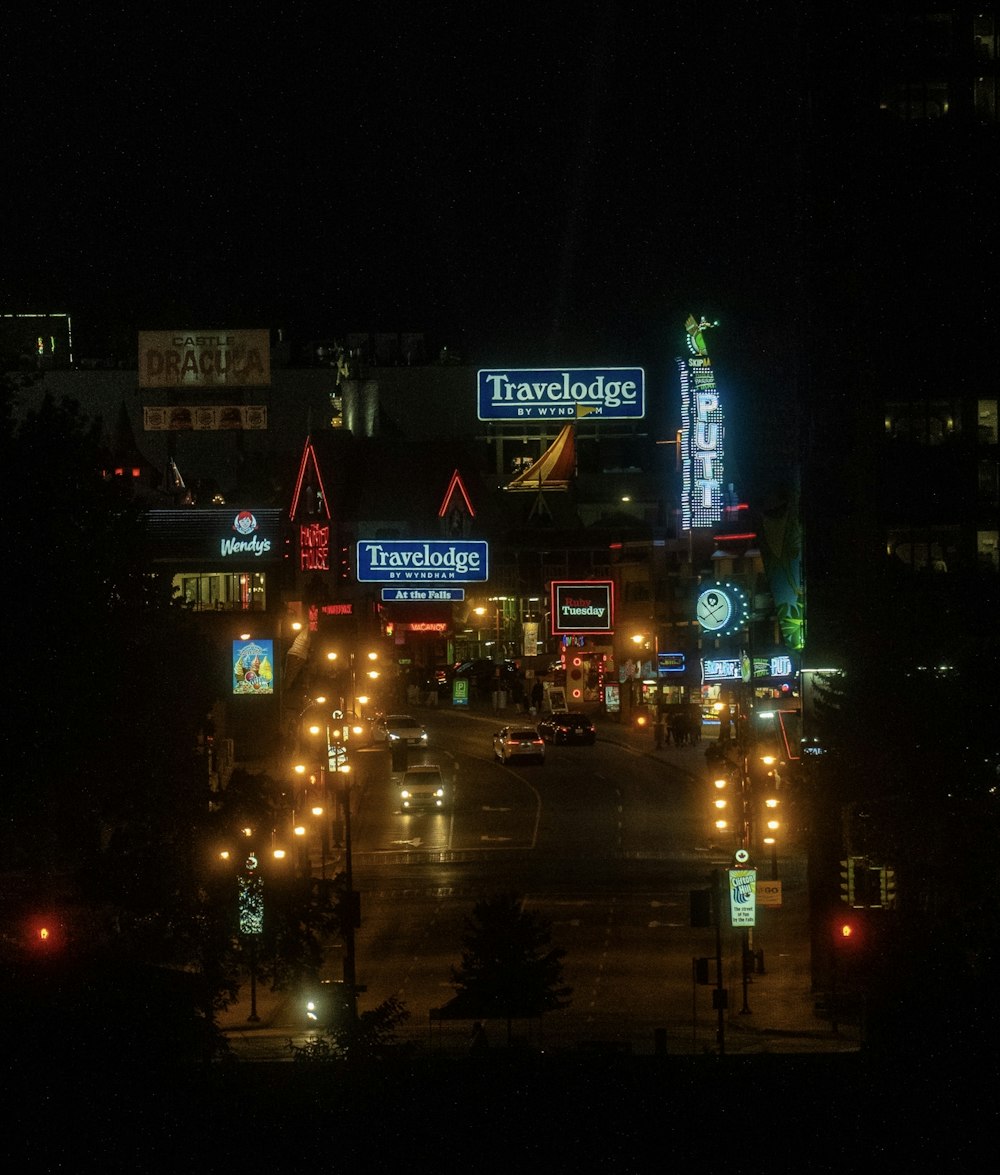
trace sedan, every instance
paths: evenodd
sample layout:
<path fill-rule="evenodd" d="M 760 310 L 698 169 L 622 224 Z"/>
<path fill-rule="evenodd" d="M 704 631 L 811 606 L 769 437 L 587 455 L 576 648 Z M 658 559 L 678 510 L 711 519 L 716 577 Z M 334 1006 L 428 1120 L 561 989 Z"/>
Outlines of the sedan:
<path fill-rule="evenodd" d="M 507 726 L 496 732 L 493 739 L 494 758 L 503 763 L 507 763 L 515 759 L 524 759 L 544 763 L 545 757 L 545 744 L 536 730 L 529 727 L 521 727 Z"/>
<path fill-rule="evenodd" d="M 388 714 L 377 720 L 373 730 L 373 736 L 376 741 L 387 742 L 391 745 L 395 743 L 404 743 L 408 746 L 427 746 L 428 737 L 425 727 L 411 716 L 404 714 Z"/>
<path fill-rule="evenodd" d="M 545 742 L 560 744 L 575 743 L 593 745 L 596 740 L 596 730 L 593 722 L 585 715 L 578 713 L 563 712 L 550 714 L 539 722 L 537 728 L 538 733 Z"/>

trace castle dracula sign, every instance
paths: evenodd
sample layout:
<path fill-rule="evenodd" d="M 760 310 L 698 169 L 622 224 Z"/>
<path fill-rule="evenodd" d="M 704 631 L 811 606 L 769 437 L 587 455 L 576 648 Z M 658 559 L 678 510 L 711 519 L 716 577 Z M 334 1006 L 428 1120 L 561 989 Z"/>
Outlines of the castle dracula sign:
<path fill-rule="evenodd" d="M 139 331 L 138 364 L 139 386 L 146 388 L 198 389 L 236 387 L 266 387 L 270 385 L 269 330 L 262 329 L 225 331 Z"/>

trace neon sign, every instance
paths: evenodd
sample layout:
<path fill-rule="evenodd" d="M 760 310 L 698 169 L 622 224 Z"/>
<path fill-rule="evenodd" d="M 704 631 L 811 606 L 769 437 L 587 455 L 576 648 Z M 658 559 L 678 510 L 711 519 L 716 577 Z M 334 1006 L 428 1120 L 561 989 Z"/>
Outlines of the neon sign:
<path fill-rule="evenodd" d="M 329 548 L 330 526 L 317 523 L 311 523 L 300 526 L 300 570 L 329 570 Z"/>
<path fill-rule="evenodd" d="M 689 316 L 685 325 L 690 356 L 677 358 L 681 390 L 682 530 L 688 530 L 712 526 L 721 519 L 723 511 L 724 442 L 725 422 L 704 335 L 705 330 L 717 324 Z"/>

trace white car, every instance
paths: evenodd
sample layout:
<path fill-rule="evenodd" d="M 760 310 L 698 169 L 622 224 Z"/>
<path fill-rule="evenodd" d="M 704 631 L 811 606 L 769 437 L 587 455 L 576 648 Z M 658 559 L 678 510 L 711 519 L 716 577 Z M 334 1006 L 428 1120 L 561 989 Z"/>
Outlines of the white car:
<path fill-rule="evenodd" d="M 412 767 L 405 771 L 399 785 L 399 795 L 400 807 L 404 812 L 422 808 L 442 809 L 449 802 L 446 786 L 439 766 L 425 764 Z"/>
<path fill-rule="evenodd" d="M 428 746 L 428 736 L 425 727 L 411 716 L 404 714 L 389 714 L 377 719 L 373 729 L 373 736 L 376 742 L 386 742 L 390 745 L 401 742 L 408 746 Z"/>

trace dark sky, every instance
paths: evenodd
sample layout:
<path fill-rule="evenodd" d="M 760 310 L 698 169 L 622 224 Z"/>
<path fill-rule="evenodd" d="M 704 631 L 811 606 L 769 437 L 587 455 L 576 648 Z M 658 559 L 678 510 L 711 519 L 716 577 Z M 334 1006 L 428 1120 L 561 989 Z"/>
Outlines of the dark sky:
<path fill-rule="evenodd" d="M 586 3 L 368 3 L 160 6 L 139 13 L 132 5 L 104 4 L 81 15 L 69 6 L 39 5 L 10 40 L 21 48 L 8 75 L 0 311 L 70 309 L 80 332 L 99 320 L 140 327 L 297 326 L 328 335 L 354 329 L 421 330 L 483 362 L 522 356 L 557 361 L 645 361 L 674 337 L 689 309 L 734 323 L 734 340 L 767 326 L 784 296 L 796 140 L 791 35 L 777 5 L 725 4 L 711 14 L 692 5 Z"/>

